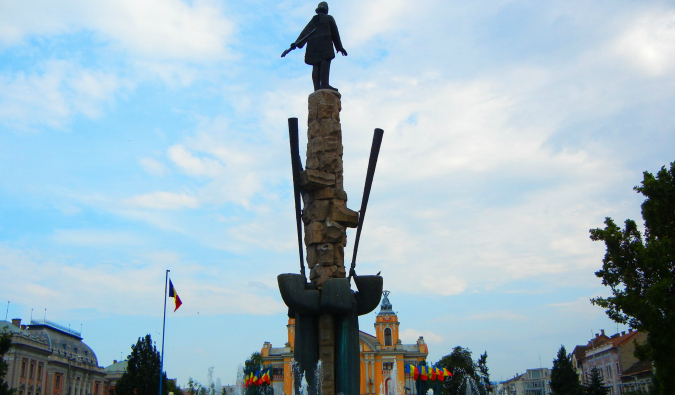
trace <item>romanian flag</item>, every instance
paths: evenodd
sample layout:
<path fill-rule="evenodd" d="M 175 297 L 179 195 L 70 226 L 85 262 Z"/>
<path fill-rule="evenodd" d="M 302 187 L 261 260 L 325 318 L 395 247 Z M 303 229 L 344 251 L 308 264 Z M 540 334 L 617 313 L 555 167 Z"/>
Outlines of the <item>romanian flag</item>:
<path fill-rule="evenodd" d="M 448 377 L 452 377 L 452 373 L 451 373 L 446 369 L 448 368 L 443 368 L 443 372 L 445 377 L 450 378 Z"/>
<path fill-rule="evenodd" d="M 169 281 L 169 297 L 170 297 L 174 298 L 175 302 L 175 308 L 174 313 L 182 304 L 182 302 L 175 289 L 170 279 Z"/>
<path fill-rule="evenodd" d="M 425 381 L 429 379 L 428 378 L 427 370 L 426 366 L 421 366 L 420 368 L 420 372 L 421 380 Z"/>
<path fill-rule="evenodd" d="M 440 368 L 436 368 L 436 376 L 437 380 L 442 381 L 444 380 L 444 374 L 442 369 Z"/>
<path fill-rule="evenodd" d="M 251 380 L 252 384 L 257 385 L 258 385 L 258 372 L 254 373 L 253 372 L 251 373 L 252 377 Z"/>
<path fill-rule="evenodd" d="M 265 377 L 265 382 L 269 385 L 271 385 L 271 380 L 270 376 L 271 374 L 271 370 L 269 369 L 265 372 L 264 379 Z"/>
<path fill-rule="evenodd" d="M 436 379 L 436 372 L 435 368 L 431 367 L 428 368 L 429 372 L 429 378 L 431 381 L 435 381 Z"/>
<path fill-rule="evenodd" d="M 414 366 L 413 377 L 416 382 L 419 378 L 420 374 L 420 368 L 418 366 Z"/>

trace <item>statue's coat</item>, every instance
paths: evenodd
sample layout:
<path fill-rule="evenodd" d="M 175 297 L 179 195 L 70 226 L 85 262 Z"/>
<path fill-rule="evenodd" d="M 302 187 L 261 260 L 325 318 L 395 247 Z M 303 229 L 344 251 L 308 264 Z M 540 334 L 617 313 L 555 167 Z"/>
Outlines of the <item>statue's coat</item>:
<path fill-rule="evenodd" d="M 307 43 L 307 47 L 305 55 L 305 63 L 309 65 L 314 65 L 319 63 L 323 60 L 331 60 L 335 58 L 335 52 L 333 46 L 339 51 L 343 51 L 343 49 L 336 23 L 333 17 L 327 14 L 319 13 L 313 17 L 305 28 L 301 33 L 295 43 L 301 48 Z M 310 33 L 315 28 L 314 32 L 305 38 L 304 42 L 300 40 Z"/>

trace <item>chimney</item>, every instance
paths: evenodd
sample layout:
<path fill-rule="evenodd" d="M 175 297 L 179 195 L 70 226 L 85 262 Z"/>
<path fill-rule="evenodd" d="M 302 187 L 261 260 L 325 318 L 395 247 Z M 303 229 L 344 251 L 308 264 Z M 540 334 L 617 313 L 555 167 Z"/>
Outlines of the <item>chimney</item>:
<path fill-rule="evenodd" d="M 604 329 L 601 329 L 601 332 L 602 336 L 605 336 L 605 332 Z"/>
<path fill-rule="evenodd" d="M 621 336 L 624 336 L 625 335 L 625 331 L 622 331 L 621 334 Z"/>
<path fill-rule="evenodd" d="M 599 336 L 599 335 L 597 332 L 595 335 L 596 340 L 598 338 Z"/>
<path fill-rule="evenodd" d="M 633 332 L 633 328 L 629 328 L 629 333 L 632 333 Z"/>
<path fill-rule="evenodd" d="M 21 325 L 21 319 L 19 318 L 16 318 L 12 319 L 12 324 L 17 327 L 20 327 Z"/>
<path fill-rule="evenodd" d="M 21 330 L 25 330 L 27 327 L 27 325 L 21 325 Z"/>
<path fill-rule="evenodd" d="M 116 364 L 118 361 L 117 360 L 113 360 L 113 364 Z"/>

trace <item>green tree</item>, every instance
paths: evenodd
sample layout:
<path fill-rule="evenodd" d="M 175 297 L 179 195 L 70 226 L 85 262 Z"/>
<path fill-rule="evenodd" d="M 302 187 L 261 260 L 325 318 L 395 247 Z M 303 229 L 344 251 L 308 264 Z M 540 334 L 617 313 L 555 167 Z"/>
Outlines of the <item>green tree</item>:
<path fill-rule="evenodd" d="M 160 363 L 160 354 L 153 343 L 149 334 L 143 338 L 139 338 L 136 344 L 131 346 L 132 350 L 128 358 L 127 370 L 118 381 L 116 385 L 116 395 L 155 395 L 159 393 Z M 169 391 L 169 387 L 167 384 L 166 374 L 162 373 L 163 382 L 162 387 L 162 391 L 163 395 L 167 395 Z"/>
<path fill-rule="evenodd" d="M 588 382 L 585 387 L 585 395 L 606 395 L 608 390 L 604 387 L 602 378 L 599 370 L 597 367 L 593 367 L 590 372 L 590 377 Z"/>
<path fill-rule="evenodd" d="M 551 388 L 553 395 L 583 395 L 583 388 L 579 381 L 579 377 L 573 366 L 571 358 L 567 353 L 565 348 L 562 344 L 557 354 L 557 358 L 553 360 L 553 364 L 551 372 L 550 388 Z"/>
<path fill-rule="evenodd" d="M 5 332 L 0 335 L 0 395 L 12 395 L 17 391 L 14 389 L 10 389 L 5 379 L 8 370 L 8 366 L 4 359 L 4 355 L 9 349 L 11 345 L 11 333 Z"/>
<path fill-rule="evenodd" d="M 625 221 L 625 228 L 621 229 L 609 217 L 605 219 L 605 228 L 590 229 L 592 241 L 605 241 L 606 249 L 602 269 L 595 273 L 612 291 L 612 296 L 604 298 L 598 297 L 591 300 L 593 304 L 603 307 L 610 319 L 649 334 L 644 346 L 637 348 L 636 355 L 651 360 L 654 366 L 654 383 L 659 394 L 675 394 L 675 337 L 673 331 L 675 322 L 675 161 L 667 170 L 665 166 L 655 176 L 648 172 L 643 173 L 643 181 L 633 189 L 647 198 L 641 206 L 644 223 L 644 239 L 635 222 L 629 219 Z"/>
<path fill-rule="evenodd" d="M 449 379 L 444 380 L 442 393 L 450 395 L 463 395 L 467 393 L 477 393 L 483 395 L 488 394 L 489 384 L 489 378 L 487 364 L 487 353 L 485 352 L 478 361 L 474 362 L 472 358 L 472 352 L 467 348 L 458 346 L 453 349 L 452 353 L 441 358 L 438 364 L 441 368 L 446 368 L 453 376 Z"/>

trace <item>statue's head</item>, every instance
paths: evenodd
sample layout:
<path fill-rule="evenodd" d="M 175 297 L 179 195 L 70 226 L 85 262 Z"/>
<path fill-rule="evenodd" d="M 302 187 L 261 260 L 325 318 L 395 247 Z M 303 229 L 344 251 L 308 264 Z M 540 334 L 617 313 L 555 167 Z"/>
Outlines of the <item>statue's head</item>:
<path fill-rule="evenodd" d="M 328 13 L 328 6 L 327 2 L 323 1 L 319 3 L 318 6 L 315 11 L 316 11 L 317 14 L 321 13 L 326 14 Z"/>

